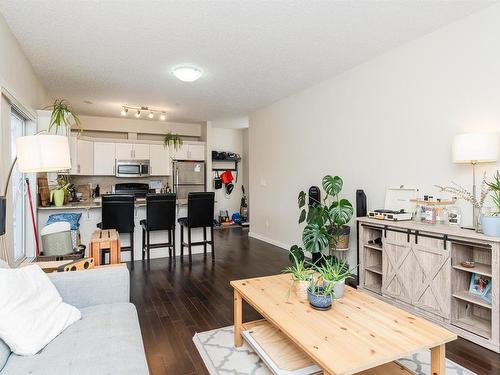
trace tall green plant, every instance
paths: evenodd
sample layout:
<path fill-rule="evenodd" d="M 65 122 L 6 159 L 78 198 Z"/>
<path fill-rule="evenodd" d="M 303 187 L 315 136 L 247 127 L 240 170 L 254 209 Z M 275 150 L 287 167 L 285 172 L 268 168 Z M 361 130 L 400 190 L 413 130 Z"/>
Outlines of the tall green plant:
<path fill-rule="evenodd" d="M 492 182 L 486 182 L 487 186 L 491 189 L 492 193 L 492 198 L 494 203 L 496 207 L 496 211 L 491 215 L 496 216 L 500 216 L 500 174 L 498 170 L 497 171 Z"/>
<path fill-rule="evenodd" d="M 54 127 L 57 135 L 61 129 L 62 133 L 69 136 L 71 133 L 71 127 L 73 124 L 80 128 L 81 122 L 79 116 L 72 110 L 68 102 L 64 99 L 56 99 L 53 104 L 44 108 L 45 109 L 49 109 L 52 111 L 49 123 L 48 130 L 51 131 Z"/>
<path fill-rule="evenodd" d="M 353 208 L 351 203 L 346 199 L 341 199 L 339 196 L 343 186 L 343 180 L 338 176 L 326 175 L 322 180 L 322 186 L 325 193 L 325 197 L 322 201 L 318 201 L 301 190 L 298 196 L 298 205 L 300 210 L 299 223 L 306 222 L 302 235 L 304 248 L 312 253 L 319 253 L 324 249 L 328 247 L 336 248 L 342 231 L 342 227 L 350 221 L 353 215 Z M 306 205 L 308 199 L 312 201 L 312 204 Z"/>

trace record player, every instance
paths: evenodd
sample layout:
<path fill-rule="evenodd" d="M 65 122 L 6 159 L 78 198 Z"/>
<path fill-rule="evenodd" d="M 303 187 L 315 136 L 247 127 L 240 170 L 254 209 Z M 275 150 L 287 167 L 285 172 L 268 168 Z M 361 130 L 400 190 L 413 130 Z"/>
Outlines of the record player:
<path fill-rule="evenodd" d="M 406 188 L 402 185 L 397 188 L 389 188 L 386 190 L 385 205 L 384 209 L 378 209 L 368 212 L 368 217 L 381 220 L 398 221 L 407 221 L 412 220 L 416 207 L 416 203 L 411 201 L 416 199 L 418 195 L 418 189 L 412 188 Z"/>

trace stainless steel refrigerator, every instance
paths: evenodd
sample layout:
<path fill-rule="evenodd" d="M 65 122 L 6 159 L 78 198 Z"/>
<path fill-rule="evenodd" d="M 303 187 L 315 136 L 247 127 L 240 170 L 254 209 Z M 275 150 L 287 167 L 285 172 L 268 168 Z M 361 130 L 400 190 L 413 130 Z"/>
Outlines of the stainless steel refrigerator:
<path fill-rule="evenodd" d="M 206 165 L 204 161 L 173 161 L 173 190 L 177 195 L 177 199 L 187 199 L 189 192 L 202 192 L 206 191 L 206 175 L 205 171 Z"/>

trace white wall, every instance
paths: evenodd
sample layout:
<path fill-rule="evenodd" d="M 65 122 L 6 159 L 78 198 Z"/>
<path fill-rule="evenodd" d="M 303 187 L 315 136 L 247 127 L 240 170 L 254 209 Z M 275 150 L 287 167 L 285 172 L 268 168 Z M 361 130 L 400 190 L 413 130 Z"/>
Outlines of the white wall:
<path fill-rule="evenodd" d="M 344 196 L 355 202 L 355 190 L 361 188 L 367 193 L 369 210 L 383 207 L 386 187 L 403 184 L 418 187 L 427 193 L 437 193 L 434 184 L 447 184 L 452 180 L 470 187 L 471 171 L 467 166 L 452 164 L 450 146 L 453 135 L 467 131 L 498 131 L 500 127 L 500 16 L 500 5 L 496 5 L 407 44 L 335 77 L 257 111 L 250 116 L 250 146 L 251 234 L 286 247 L 293 243 L 301 243 L 301 229 L 297 223 L 298 211 L 296 201 L 298 191 L 319 184 L 324 174 L 338 174 L 344 178 Z M 471 219 L 470 207 L 462 202 L 467 219 Z M 490 175 L 495 166 L 488 167 Z"/>
<path fill-rule="evenodd" d="M 3 91 L 7 91 L 19 104 L 33 114 L 35 110 L 51 103 L 41 83 L 37 78 L 31 65 L 14 36 L 11 32 L 2 16 L 0 14 L 0 86 Z M 4 98 L 0 107 L 0 189 L 2 196 L 10 164 L 11 157 L 10 138 L 10 107 Z M 10 249 L 12 249 L 12 240 L 11 236 L 12 228 L 11 215 L 12 207 L 12 198 L 10 192 L 7 197 L 7 242 Z M 27 254 L 33 255 L 33 246 L 31 223 L 29 217 L 27 219 L 27 250 Z"/>
<path fill-rule="evenodd" d="M 242 162 L 238 164 L 238 181 L 234 183 L 234 190 L 228 197 L 225 193 L 225 187 L 216 191 L 216 214 L 218 215 L 219 210 L 228 210 L 230 216 L 235 212 L 239 212 L 240 202 L 242 195 L 241 185 L 246 185 L 244 178 L 243 139 L 243 133 L 245 129 L 235 129 L 212 127 L 212 138 L 211 149 L 218 151 L 227 151 L 236 153 L 242 155 Z M 215 168 L 233 168 L 235 163 L 217 162 L 212 165 Z M 236 177 L 235 172 L 232 172 L 234 177 Z M 213 185 L 213 180 L 208 182 Z"/>

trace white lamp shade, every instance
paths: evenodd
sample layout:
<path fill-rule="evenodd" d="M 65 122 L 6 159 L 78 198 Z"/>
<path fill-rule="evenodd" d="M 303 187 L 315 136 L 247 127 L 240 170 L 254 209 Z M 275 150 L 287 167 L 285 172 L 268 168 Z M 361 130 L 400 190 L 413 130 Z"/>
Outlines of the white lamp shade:
<path fill-rule="evenodd" d="M 53 172 L 71 169 L 71 163 L 68 137 L 60 135 L 38 135 L 18 137 L 16 140 L 17 166 L 19 171 L 23 173 L 38 172 Z"/>
<path fill-rule="evenodd" d="M 499 148 L 499 136 L 495 133 L 467 133 L 465 134 L 460 134 L 455 136 L 453 140 L 452 151 L 453 162 L 457 163 L 486 162 L 494 162 L 498 160 Z"/>

